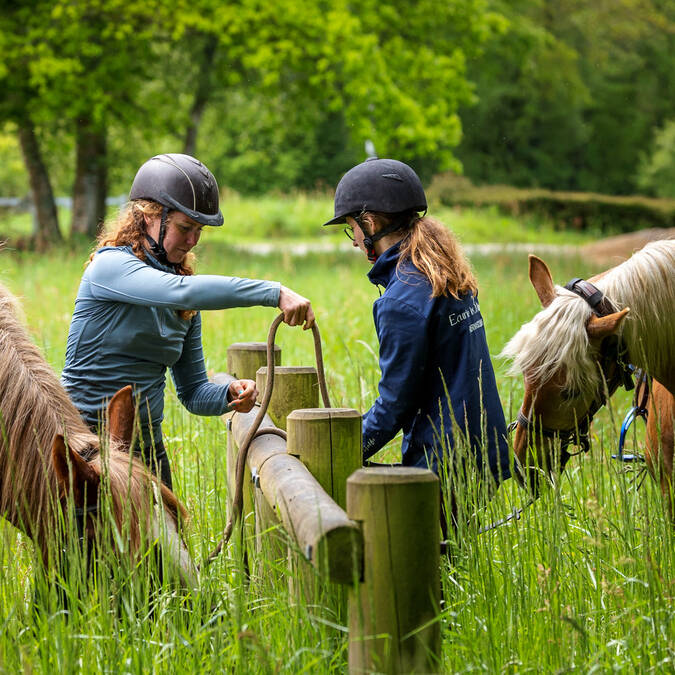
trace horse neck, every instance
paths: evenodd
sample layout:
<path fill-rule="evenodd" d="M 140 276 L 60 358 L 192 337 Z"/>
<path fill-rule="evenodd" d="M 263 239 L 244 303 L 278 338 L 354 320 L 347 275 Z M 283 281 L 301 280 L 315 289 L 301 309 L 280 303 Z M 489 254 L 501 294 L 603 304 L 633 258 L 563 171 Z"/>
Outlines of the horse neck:
<path fill-rule="evenodd" d="M 672 318 L 675 313 L 675 242 L 665 241 L 650 245 L 622 264 L 610 270 L 598 280 L 597 285 L 607 296 L 618 310 L 629 306 L 630 312 L 624 324 L 622 335 L 631 363 L 643 368 L 650 374 L 665 383 L 673 378 L 673 355 L 675 351 L 675 323 Z"/>

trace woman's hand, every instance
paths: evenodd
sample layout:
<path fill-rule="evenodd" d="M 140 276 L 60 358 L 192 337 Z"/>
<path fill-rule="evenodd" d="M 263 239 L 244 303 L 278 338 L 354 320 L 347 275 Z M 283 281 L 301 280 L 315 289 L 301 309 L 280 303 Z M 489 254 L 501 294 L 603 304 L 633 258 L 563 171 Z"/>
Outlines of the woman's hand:
<path fill-rule="evenodd" d="M 258 392 L 255 382 L 251 380 L 235 380 L 230 384 L 228 392 L 228 399 L 231 406 L 235 411 L 245 413 L 249 412 L 254 406 L 257 398 Z"/>
<path fill-rule="evenodd" d="M 309 300 L 282 285 L 280 291 L 278 308 L 284 313 L 284 322 L 291 326 L 301 325 L 304 323 L 303 329 L 306 330 L 313 326 L 315 319 L 314 313 Z"/>

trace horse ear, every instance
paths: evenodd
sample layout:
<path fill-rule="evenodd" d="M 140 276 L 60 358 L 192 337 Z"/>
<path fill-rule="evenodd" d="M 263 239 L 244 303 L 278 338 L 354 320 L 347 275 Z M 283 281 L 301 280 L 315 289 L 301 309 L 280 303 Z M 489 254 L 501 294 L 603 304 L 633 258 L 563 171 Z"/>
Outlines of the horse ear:
<path fill-rule="evenodd" d="M 528 255 L 529 265 L 529 278 L 544 308 L 548 307 L 556 297 L 554 284 L 549 269 L 543 260 L 532 254 Z"/>
<path fill-rule="evenodd" d="M 100 476 L 89 463 L 67 446 L 62 435 L 58 433 L 54 439 L 52 447 L 52 458 L 59 487 L 59 496 L 64 497 L 68 494 L 72 487 L 73 497 L 76 505 L 80 506 L 84 504 L 85 489 L 87 494 L 95 494 L 99 487 L 100 481 Z"/>
<path fill-rule="evenodd" d="M 623 321 L 629 312 L 629 307 L 622 310 L 605 316 L 599 317 L 592 315 L 588 322 L 586 327 L 589 338 L 594 339 L 601 339 L 610 335 L 617 333 L 620 328 Z"/>
<path fill-rule="evenodd" d="M 108 406 L 108 425 L 110 436 L 128 446 L 132 445 L 131 444 L 134 428 L 135 411 L 131 384 L 119 390 L 111 399 Z"/>

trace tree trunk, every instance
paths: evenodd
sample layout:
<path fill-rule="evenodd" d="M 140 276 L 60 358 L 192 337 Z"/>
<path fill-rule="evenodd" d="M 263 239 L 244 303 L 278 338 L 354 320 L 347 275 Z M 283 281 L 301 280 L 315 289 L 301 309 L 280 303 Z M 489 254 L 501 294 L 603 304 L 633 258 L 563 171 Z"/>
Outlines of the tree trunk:
<path fill-rule="evenodd" d="M 96 127 L 92 123 L 90 119 L 85 117 L 77 120 L 76 144 L 76 171 L 73 192 L 72 232 L 85 234 L 93 238 L 97 236 L 105 218 L 105 205 L 107 189 L 107 149 L 105 129 Z"/>
<path fill-rule="evenodd" d="M 199 70 L 197 74 L 197 87 L 190 111 L 190 115 L 185 137 L 183 152 L 189 155 L 195 156 L 198 130 L 206 106 L 211 96 L 211 73 L 216 53 L 218 41 L 216 37 L 207 37 L 199 60 Z"/>
<path fill-rule="evenodd" d="M 32 123 L 25 117 L 18 122 L 18 134 L 25 165 L 28 172 L 36 219 L 36 228 L 34 232 L 35 241 L 38 248 L 42 250 L 51 244 L 63 240 L 58 225 L 58 213 L 47 169 L 44 163 Z"/>

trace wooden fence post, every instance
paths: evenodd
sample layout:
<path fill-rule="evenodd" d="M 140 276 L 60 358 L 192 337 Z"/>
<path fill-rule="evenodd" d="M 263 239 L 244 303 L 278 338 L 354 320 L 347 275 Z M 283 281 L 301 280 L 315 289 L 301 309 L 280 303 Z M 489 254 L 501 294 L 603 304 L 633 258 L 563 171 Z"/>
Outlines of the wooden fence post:
<path fill-rule="evenodd" d="M 268 408 L 268 414 L 275 426 L 286 430 L 286 417 L 294 409 L 318 405 L 319 392 L 317 370 L 312 367 L 285 367 L 275 366 L 274 389 Z M 289 554 L 281 533 L 270 531 L 279 525 L 279 520 L 274 512 L 259 495 L 260 491 L 254 489 L 254 499 L 257 505 L 256 512 L 257 554 L 262 554 L 264 548 L 261 533 L 268 532 L 265 538 L 268 545 L 266 552 L 276 560 Z M 263 365 L 256 371 L 256 382 L 261 398 L 267 384 L 267 366 Z"/>
<path fill-rule="evenodd" d="M 293 410 L 287 417 L 287 452 L 299 458 L 326 492 L 341 508 L 346 509 L 346 490 L 347 478 L 362 465 L 362 448 L 361 415 L 354 409 L 310 408 Z M 290 556 L 289 561 L 294 574 L 290 589 L 302 593 L 307 601 L 319 601 L 331 607 L 340 622 L 346 621 L 348 601 L 346 589 L 316 584 L 316 573 L 308 568 L 306 561 Z M 356 576 L 354 561 L 348 559 L 343 562 L 345 569 L 353 569 Z M 323 598 L 319 598 L 320 591 L 324 592 Z"/>
<path fill-rule="evenodd" d="M 301 461 L 287 452 L 286 441 L 273 434 L 265 434 L 253 439 L 248 457 L 248 467 L 257 478 L 263 497 L 274 511 L 290 538 L 294 540 L 303 556 L 319 570 L 327 573 L 325 577 L 338 583 L 351 585 L 354 578 L 354 569 L 362 569 L 362 542 L 360 529 L 325 491 Z M 256 411 L 245 414 L 236 414 L 232 421 L 232 432 L 237 443 L 241 443 L 248 433 L 256 417 Z M 267 415 L 263 420 L 261 427 L 271 426 L 271 421 Z"/>
<path fill-rule="evenodd" d="M 347 481 L 347 515 L 362 526 L 364 553 L 363 581 L 350 591 L 349 618 L 349 651 L 348 660 L 350 673 L 379 672 L 388 673 L 439 672 L 441 651 L 440 626 L 436 618 L 440 610 L 440 552 L 439 521 L 440 491 L 438 477 L 427 469 L 403 467 L 358 469 Z"/>
<path fill-rule="evenodd" d="M 262 342 L 247 342 L 243 343 L 235 343 L 229 346 L 227 350 L 227 372 L 232 375 L 237 379 L 245 379 L 256 380 L 256 372 L 262 366 L 266 366 L 267 362 L 266 349 L 266 343 Z M 281 348 L 275 344 L 274 349 L 274 360 L 276 365 L 281 364 Z"/>
<path fill-rule="evenodd" d="M 351 474 L 362 466 L 362 451 L 361 416 L 356 410 L 344 408 L 313 408 L 293 410 L 287 417 L 287 451 L 296 456 L 303 462 L 328 494 L 344 509 L 346 508 L 346 491 L 347 479 Z"/>
<path fill-rule="evenodd" d="M 316 368 L 291 366 L 284 367 L 276 366 L 274 374 L 274 389 L 268 409 L 269 414 L 276 426 L 282 429 L 286 429 L 286 419 L 289 413 L 300 408 L 316 408 L 319 404 L 319 395 L 318 378 Z M 261 366 L 256 373 L 257 387 L 262 397 L 267 381 L 267 366 Z"/>

